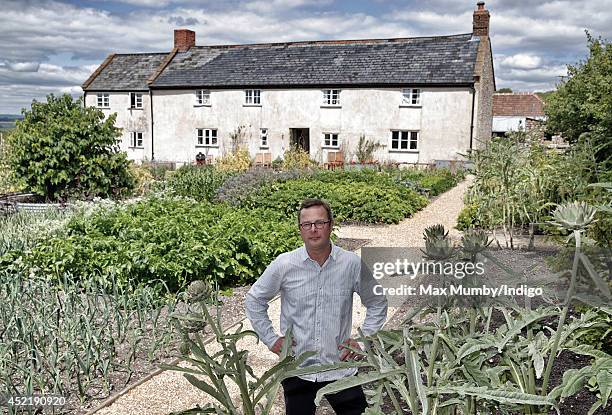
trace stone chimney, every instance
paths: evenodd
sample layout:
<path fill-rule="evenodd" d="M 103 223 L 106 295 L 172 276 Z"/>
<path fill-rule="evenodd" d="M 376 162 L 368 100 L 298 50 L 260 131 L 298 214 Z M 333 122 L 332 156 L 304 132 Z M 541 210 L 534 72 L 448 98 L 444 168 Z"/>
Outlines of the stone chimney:
<path fill-rule="evenodd" d="M 195 45 L 195 32 L 187 29 L 174 29 L 174 48 L 178 49 L 179 52 L 184 52 L 188 50 Z"/>
<path fill-rule="evenodd" d="M 473 14 L 473 36 L 489 36 L 489 24 L 490 16 L 489 11 L 485 9 L 485 2 L 480 0 L 477 4 L 477 10 Z"/>

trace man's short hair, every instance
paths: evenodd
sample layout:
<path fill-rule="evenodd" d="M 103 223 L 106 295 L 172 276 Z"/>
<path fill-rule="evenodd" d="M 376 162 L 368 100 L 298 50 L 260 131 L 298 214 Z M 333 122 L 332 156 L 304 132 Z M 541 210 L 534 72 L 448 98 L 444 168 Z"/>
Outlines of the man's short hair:
<path fill-rule="evenodd" d="M 333 216 L 331 208 L 329 204 L 325 201 L 321 199 L 311 198 L 304 200 L 301 204 L 298 210 L 298 225 L 300 221 L 301 211 L 311 207 L 320 206 L 324 207 L 327 212 L 328 218 L 329 221 L 333 222 Z"/>

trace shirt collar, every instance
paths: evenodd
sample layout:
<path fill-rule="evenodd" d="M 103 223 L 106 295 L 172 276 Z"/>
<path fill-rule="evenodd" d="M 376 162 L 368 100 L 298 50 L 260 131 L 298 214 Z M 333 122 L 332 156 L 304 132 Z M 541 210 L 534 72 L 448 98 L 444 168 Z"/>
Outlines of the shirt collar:
<path fill-rule="evenodd" d="M 330 241 L 331 247 L 331 251 L 330 256 L 334 261 L 338 258 L 337 257 L 339 251 L 339 247 L 332 242 L 334 241 Z M 305 246 L 304 244 L 300 249 L 299 253 L 300 259 L 301 261 L 305 261 L 309 259 L 310 259 L 309 255 Z"/>

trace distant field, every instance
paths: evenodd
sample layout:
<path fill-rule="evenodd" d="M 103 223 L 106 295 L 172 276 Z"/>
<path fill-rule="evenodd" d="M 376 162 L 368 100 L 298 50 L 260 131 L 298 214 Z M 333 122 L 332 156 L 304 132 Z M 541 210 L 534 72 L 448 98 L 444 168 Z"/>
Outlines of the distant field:
<path fill-rule="evenodd" d="M 15 126 L 15 122 L 13 121 L 0 121 L 0 130 L 4 130 L 13 129 Z"/>

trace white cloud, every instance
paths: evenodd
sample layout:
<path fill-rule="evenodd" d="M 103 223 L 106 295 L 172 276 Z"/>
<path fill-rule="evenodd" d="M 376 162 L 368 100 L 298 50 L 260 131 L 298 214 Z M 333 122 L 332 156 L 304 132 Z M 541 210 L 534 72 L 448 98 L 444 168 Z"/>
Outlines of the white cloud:
<path fill-rule="evenodd" d="M 39 62 L 15 62 L 13 63 L 7 63 L 6 66 L 9 70 L 16 72 L 37 72 L 39 68 L 40 64 Z"/>
<path fill-rule="evenodd" d="M 334 0 L 256 0 L 246 2 L 243 6 L 245 9 L 259 13 L 282 13 L 292 9 L 309 6 L 314 6 L 318 7 L 332 4 Z"/>
<path fill-rule="evenodd" d="M 521 69 L 534 69 L 540 67 L 542 63 L 542 59 L 538 56 L 527 54 L 520 53 L 510 56 L 502 57 L 500 60 L 500 65 L 507 67 Z"/>

